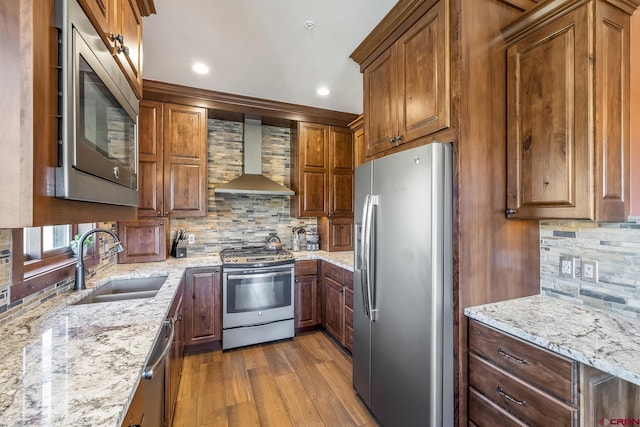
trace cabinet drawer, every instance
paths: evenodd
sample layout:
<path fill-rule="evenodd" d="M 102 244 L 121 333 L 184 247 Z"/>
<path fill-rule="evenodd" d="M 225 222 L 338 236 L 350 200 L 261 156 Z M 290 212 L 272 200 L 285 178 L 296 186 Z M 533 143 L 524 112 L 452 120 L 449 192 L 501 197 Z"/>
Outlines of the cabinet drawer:
<path fill-rule="evenodd" d="M 353 329 L 350 327 L 346 327 L 345 330 L 345 347 L 350 351 L 352 351 L 353 345 Z"/>
<path fill-rule="evenodd" d="M 469 349 L 483 356 L 498 366 L 514 374 L 520 378 L 550 392 L 561 399 L 573 403 L 577 403 L 577 390 L 572 386 L 576 383 L 577 367 L 575 362 L 534 346 L 482 325 L 472 319 L 469 323 Z"/>
<path fill-rule="evenodd" d="M 347 270 L 343 270 L 344 272 L 344 284 L 347 288 L 352 290 L 353 288 L 353 272 Z"/>
<path fill-rule="evenodd" d="M 353 310 L 347 307 L 345 307 L 345 325 L 348 327 L 352 328 L 353 326 Z"/>
<path fill-rule="evenodd" d="M 469 417 L 470 425 L 487 426 L 522 427 L 526 427 L 526 424 L 504 410 L 474 389 L 470 387 L 469 392 Z"/>
<path fill-rule="evenodd" d="M 351 308 L 349 309 L 353 309 L 353 291 L 350 289 L 346 288 L 345 291 L 345 306 Z"/>
<path fill-rule="evenodd" d="M 301 261 L 295 261 L 295 276 L 317 275 L 317 267 L 318 263 L 317 260 L 305 260 Z"/>
<path fill-rule="evenodd" d="M 474 354 L 469 354 L 469 385 L 476 389 L 498 405 L 530 425 L 567 427 L 576 425 L 576 409 L 533 387 L 494 365 Z"/>
<path fill-rule="evenodd" d="M 324 270 L 324 276 L 329 277 L 335 281 L 340 284 L 344 284 L 344 269 L 328 262 L 324 262 L 323 266 Z"/>

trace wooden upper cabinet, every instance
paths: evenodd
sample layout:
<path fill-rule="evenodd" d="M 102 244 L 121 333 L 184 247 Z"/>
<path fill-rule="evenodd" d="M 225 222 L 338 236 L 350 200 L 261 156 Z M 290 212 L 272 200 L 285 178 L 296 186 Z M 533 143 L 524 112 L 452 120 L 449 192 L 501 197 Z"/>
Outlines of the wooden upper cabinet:
<path fill-rule="evenodd" d="M 625 12 L 603 0 L 593 0 L 578 7 L 579 1 L 563 0 L 552 2 L 553 8 L 538 12 L 539 8 L 533 9 L 503 30 L 507 43 L 507 170 L 507 216 L 514 218 L 573 218 L 603 221 L 625 221 L 629 211 L 629 19 L 632 9 Z"/>
<path fill-rule="evenodd" d="M 164 150 L 164 163 L 165 215 L 182 218 L 188 217 L 207 216 L 207 114 L 206 109 L 197 107 L 174 104 L 164 104 L 163 120 Z"/>
<path fill-rule="evenodd" d="M 329 137 L 329 174 L 328 179 L 329 189 L 328 193 L 330 197 L 329 201 L 328 212 L 328 216 L 352 216 L 354 209 L 353 205 L 354 181 L 354 147 L 351 129 L 331 127 Z"/>
<path fill-rule="evenodd" d="M 406 143 L 449 127 L 450 82 L 449 71 L 449 27 L 447 9 L 444 1 L 439 1 L 430 9 L 389 47 L 363 69 L 364 85 L 365 157 L 370 157 Z"/>
<path fill-rule="evenodd" d="M 126 251 L 118 253 L 118 263 L 135 263 L 161 261 L 166 260 L 167 254 L 166 246 L 167 242 L 165 228 L 165 220 L 162 218 L 158 219 L 125 221 L 118 222 L 118 235 Z"/>
<path fill-rule="evenodd" d="M 138 185 L 138 217 L 147 217 L 164 216 L 164 189 L 163 166 L 163 106 L 161 102 L 142 100 L 139 107 L 139 160 L 138 164 L 139 176 Z"/>
<path fill-rule="evenodd" d="M 365 116 L 361 115 L 352 122 L 348 124 L 353 133 L 354 160 L 354 168 L 355 168 L 366 162 L 365 161 L 364 150 L 364 117 Z"/>
<path fill-rule="evenodd" d="M 292 215 L 297 217 L 330 216 L 344 216 L 353 215 L 354 153 L 352 131 L 348 128 L 338 127 L 312 123 L 299 122 L 297 132 L 298 137 L 292 140 L 292 162 L 291 175 L 292 187 L 296 193 L 291 202 Z"/>
<path fill-rule="evenodd" d="M 80 4 L 105 43 L 111 50 L 119 65 L 132 87 L 138 98 L 142 98 L 142 17 L 136 0 L 78 0 Z"/>
<path fill-rule="evenodd" d="M 139 191 L 138 218 L 165 216 L 182 218 L 207 216 L 207 144 L 206 109 L 197 107 L 143 100 L 140 104 L 139 131 Z"/>
<path fill-rule="evenodd" d="M 142 18 L 137 5 L 136 0 L 117 0 L 118 5 L 116 9 L 115 20 L 114 34 L 118 35 L 122 35 L 122 44 L 115 47 L 118 61 L 123 71 L 139 98 L 142 98 Z"/>

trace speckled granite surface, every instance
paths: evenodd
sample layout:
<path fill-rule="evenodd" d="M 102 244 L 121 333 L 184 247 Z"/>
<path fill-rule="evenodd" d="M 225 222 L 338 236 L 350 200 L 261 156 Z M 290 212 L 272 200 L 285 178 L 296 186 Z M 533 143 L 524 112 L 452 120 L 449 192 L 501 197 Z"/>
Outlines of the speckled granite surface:
<path fill-rule="evenodd" d="M 219 255 L 213 254 L 155 263 L 115 265 L 87 281 L 88 290 L 59 296 L 17 318 L 0 328 L 0 426 L 104 426 L 119 427 L 139 381 L 143 369 L 166 316 L 186 268 L 220 265 Z M 167 280 L 156 296 L 150 299 L 133 300 L 98 304 L 72 305 L 111 278 L 145 277 L 167 275 Z M 296 252 L 296 259 L 324 259 L 351 270 L 353 252 L 318 252 Z"/>
<path fill-rule="evenodd" d="M 464 310 L 465 315 L 504 332 L 613 375 L 640 386 L 640 359 L 637 354 L 640 344 L 640 322 L 586 306 L 572 303 L 541 295 L 528 297 L 468 308 Z"/>

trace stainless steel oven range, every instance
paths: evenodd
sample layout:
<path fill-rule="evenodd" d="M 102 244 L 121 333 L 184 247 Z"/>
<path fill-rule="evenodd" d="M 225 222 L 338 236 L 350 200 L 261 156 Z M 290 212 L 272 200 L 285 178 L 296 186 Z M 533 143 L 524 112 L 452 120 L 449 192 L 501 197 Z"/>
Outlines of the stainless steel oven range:
<path fill-rule="evenodd" d="M 223 265 L 223 327 L 222 348 L 228 349 L 281 339 L 294 337 L 294 257 L 290 252 L 282 250 L 267 250 L 263 247 L 242 247 L 225 249 L 220 254 Z"/>

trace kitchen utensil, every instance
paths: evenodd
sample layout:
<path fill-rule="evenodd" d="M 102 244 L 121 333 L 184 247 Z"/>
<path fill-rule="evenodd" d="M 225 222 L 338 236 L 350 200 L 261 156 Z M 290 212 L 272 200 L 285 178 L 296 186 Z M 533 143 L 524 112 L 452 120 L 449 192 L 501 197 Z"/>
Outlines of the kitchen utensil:
<path fill-rule="evenodd" d="M 270 234 L 266 241 L 265 249 L 270 250 L 276 251 L 282 249 L 282 244 L 280 238 L 274 233 Z"/>

